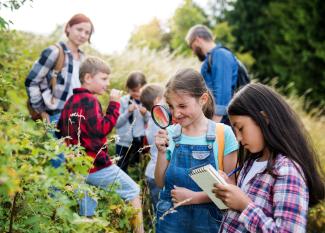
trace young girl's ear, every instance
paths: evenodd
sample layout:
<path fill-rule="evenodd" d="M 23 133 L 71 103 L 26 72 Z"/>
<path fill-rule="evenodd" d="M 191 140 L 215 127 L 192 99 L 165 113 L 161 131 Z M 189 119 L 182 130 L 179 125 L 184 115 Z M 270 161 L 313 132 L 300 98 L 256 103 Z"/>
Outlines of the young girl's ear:
<path fill-rule="evenodd" d="M 268 125 L 269 123 L 269 117 L 264 111 L 260 111 L 260 112 L 264 118 L 267 123 Z"/>
<path fill-rule="evenodd" d="M 199 103 L 202 107 L 203 106 L 208 102 L 209 97 L 208 93 L 204 93 L 199 99 Z"/>

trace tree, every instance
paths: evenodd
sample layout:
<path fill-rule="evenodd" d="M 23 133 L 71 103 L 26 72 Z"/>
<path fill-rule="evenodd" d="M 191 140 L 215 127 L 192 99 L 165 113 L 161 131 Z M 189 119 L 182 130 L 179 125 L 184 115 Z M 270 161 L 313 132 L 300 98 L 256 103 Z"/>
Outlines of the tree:
<path fill-rule="evenodd" d="M 256 61 L 253 67 L 258 79 L 266 81 L 278 76 L 278 85 L 284 87 L 292 84 L 299 95 L 306 95 L 307 100 L 312 101 L 314 105 L 324 103 L 325 95 L 325 70 L 320 67 L 325 67 L 325 32 L 319 29 L 324 27 L 324 21 L 325 5 L 323 1 L 317 0 L 306 1 L 300 0 L 239 0 L 234 4 L 234 8 L 228 15 L 229 21 L 234 28 L 234 34 L 237 39 L 238 45 L 242 46 L 244 51 L 251 51 Z"/>
<path fill-rule="evenodd" d="M 171 38 L 170 45 L 172 50 L 177 50 L 181 54 L 189 54 L 190 50 L 188 49 L 186 44 L 185 37 L 189 29 L 196 24 L 203 24 L 209 26 L 207 16 L 202 8 L 197 5 L 191 0 L 185 0 L 184 4 L 176 10 L 175 15 L 170 19 Z"/>
<path fill-rule="evenodd" d="M 160 49 L 166 46 L 166 43 L 163 43 L 164 33 L 163 29 L 162 29 L 160 21 L 156 18 L 155 17 L 152 21 L 147 24 L 137 27 L 132 34 L 128 44 L 129 47 L 141 47 L 139 48 L 147 47 L 150 49 Z"/>
<path fill-rule="evenodd" d="M 12 0 L 8 1 L 3 1 L 5 2 L 0 1 L 0 11 L 2 7 L 7 8 L 8 8 L 13 11 L 19 9 L 24 3 L 28 1 L 32 2 L 34 0 Z M 10 22 L 12 21 L 7 21 L 7 20 L 0 16 L 0 30 L 2 30 L 8 27 Z"/>

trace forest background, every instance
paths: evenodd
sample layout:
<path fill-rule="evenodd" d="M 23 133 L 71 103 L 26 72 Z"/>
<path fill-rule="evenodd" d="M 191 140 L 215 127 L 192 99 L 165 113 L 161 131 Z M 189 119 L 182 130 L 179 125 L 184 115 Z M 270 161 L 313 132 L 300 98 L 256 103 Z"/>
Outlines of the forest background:
<path fill-rule="evenodd" d="M 107 61 L 113 69 L 111 87 L 123 89 L 127 74 L 134 70 L 142 70 L 151 82 L 163 83 L 180 68 L 191 67 L 199 69 L 200 65 L 186 45 L 184 38 L 189 28 L 198 23 L 206 25 L 211 28 L 216 38 L 216 42 L 221 43 L 232 50 L 240 60 L 246 64 L 254 80 L 271 85 L 282 93 L 299 114 L 311 136 L 312 141 L 319 155 L 323 170 L 325 170 L 325 141 L 324 137 L 325 127 L 325 31 L 321 29 L 325 24 L 325 2 L 318 0 L 240 0 L 234 1 L 209 0 L 207 9 L 202 8 L 190 0 L 184 0 L 183 4 L 177 9 L 169 21 L 168 27 L 163 26 L 159 20 L 155 19 L 136 28 L 130 38 L 127 48 L 122 52 L 111 55 L 103 54 L 87 46 L 83 48 L 87 54 L 99 56 Z M 38 57 L 42 49 L 56 42 L 62 37 L 63 25 L 53 30 L 52 34 L 46 37 L 8 29 L 9 22 L 0 16 L 0 177 L 0 232 L 90 232 L 131 232 L 135 212 L 115 194 L 113 189 L 108 191 L 99 191 L 83 183 L 84 177 L 91 163 L 84 154 L 82 148 L 69 149 L 46 133 L 49 126 L 41 122 L 36 123 L 30 120 L 25 105 L 27 97 L 24 85 L 24 81 L 33 63 Z M 145 155 L 139 167 L 133 168 L 132 177 L 138 181 L 143 188 L 143 196 L 146 231 L 152 233 L 154 220 L 142 172 L 149 157 Z M 76 214 L 78 197 L 82 196 L 84 190 L 99 201 L 99 207 L 96 217 L 92 219 L 82 218 Z M 310 210 L 309 217 L 309 232 L 325 232 L 325 202 Z M 49 160 L 60 152 L 78 155 L 75 159 L 67 161 L 66 165 L 54 170 L 49 164 Z M 23 0 L 0 1 L 0 8 L 17 9 L 28 1 Z M 100 98 L 104 107 L 108 103 L 108 94 Z M 111 134 L 109 138 L 111 152 L 115 136 Z M 53 192 L 53 187 L 60 188 L 61 192 Z"/>

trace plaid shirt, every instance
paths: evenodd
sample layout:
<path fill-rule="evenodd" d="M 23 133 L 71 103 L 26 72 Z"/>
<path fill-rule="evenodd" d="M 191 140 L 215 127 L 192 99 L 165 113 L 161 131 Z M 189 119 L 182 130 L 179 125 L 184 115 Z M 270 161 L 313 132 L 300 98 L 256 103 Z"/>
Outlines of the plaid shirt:
<path fill-rule="evenodd" d="M 111 131 L 115 125 L 118 118 L 120 103 L 111 101 L 104 116 L 103 114 L 101 106 L 98 100 L 91 92 L 84 88 L 75 88 L 73 91 L 73 95 L 68 99 L 62 111 L 60 119 L 57 126 L 60 131 L 60 135 L 63 137 L 71 137 L 66 139 L 66 143 L 69 145 L 78 145 L 78 137 L 80 141 L 80 145 L 84 147 L 88 155 L 94 158 L 94 167 L 89 171 L 92 173 L 109 166 L 112 164 L 108 154 L 107 144 L 107 139 L 106 137 Z M 80 128 L 80 136 L 78 136 L 79 126 Z"/>
<path fill-rule="evenodd" d="M 279 176 L 274 178 L 269 174 L 258 173 L 249 181 L 245 187 L 241 187 L 245 176 L 253 164 L 253 161 L 247 162 L 240 173 L 238 180 L 238 186 L 250 197 L 253 202 L 247 206 L 245 210 L 240 213 L 229 209 L 224 218 L 219 232 L 235 233 L 252 232 L 265 232 L 298 233 L 306 231 L 307 216 L 309 197 L 308 188 L 300 171 L 300 167 L 284 156 L 278 155 L 275 162 L 274 170 Z"/>
<path fill-rule="evenodd" d="M 59 55 L 59 49 L 53 45 L 47 48 L 41 53 L 41 57 L 34 64 L 32 68 L 25 81 L 25 85 L 30 101 L 32 108 L 39 112 L 47 111 L 62 110 L 67 99 L 68 98 L 73 70 L 73 57 L 71 52 L 63 42 L 58 43 L 63 49 L 65 57 L 64 65 L 61 71 L 57 77 L 57 83 L 53 90 L 50 86 L 50 82 L 52 75 L 52 71 Z M 84 58 L 83 52 L 79 50 L 79 53 L 81 57 L 81 62 Z"/>

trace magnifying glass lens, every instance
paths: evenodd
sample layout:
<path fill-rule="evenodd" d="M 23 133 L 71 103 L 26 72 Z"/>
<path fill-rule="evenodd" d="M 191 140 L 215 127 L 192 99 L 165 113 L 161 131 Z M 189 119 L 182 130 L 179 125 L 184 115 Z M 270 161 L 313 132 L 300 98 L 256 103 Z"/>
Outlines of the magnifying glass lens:
<path fill-rule="evenodd" d="M 152 117 L 154 121 L 160 128 L 164 129 L 168 127 L 171 123 L 171 115 L 169 111 L 165 106 L 159 105 L 155 105 L 152 109 Z"/>

